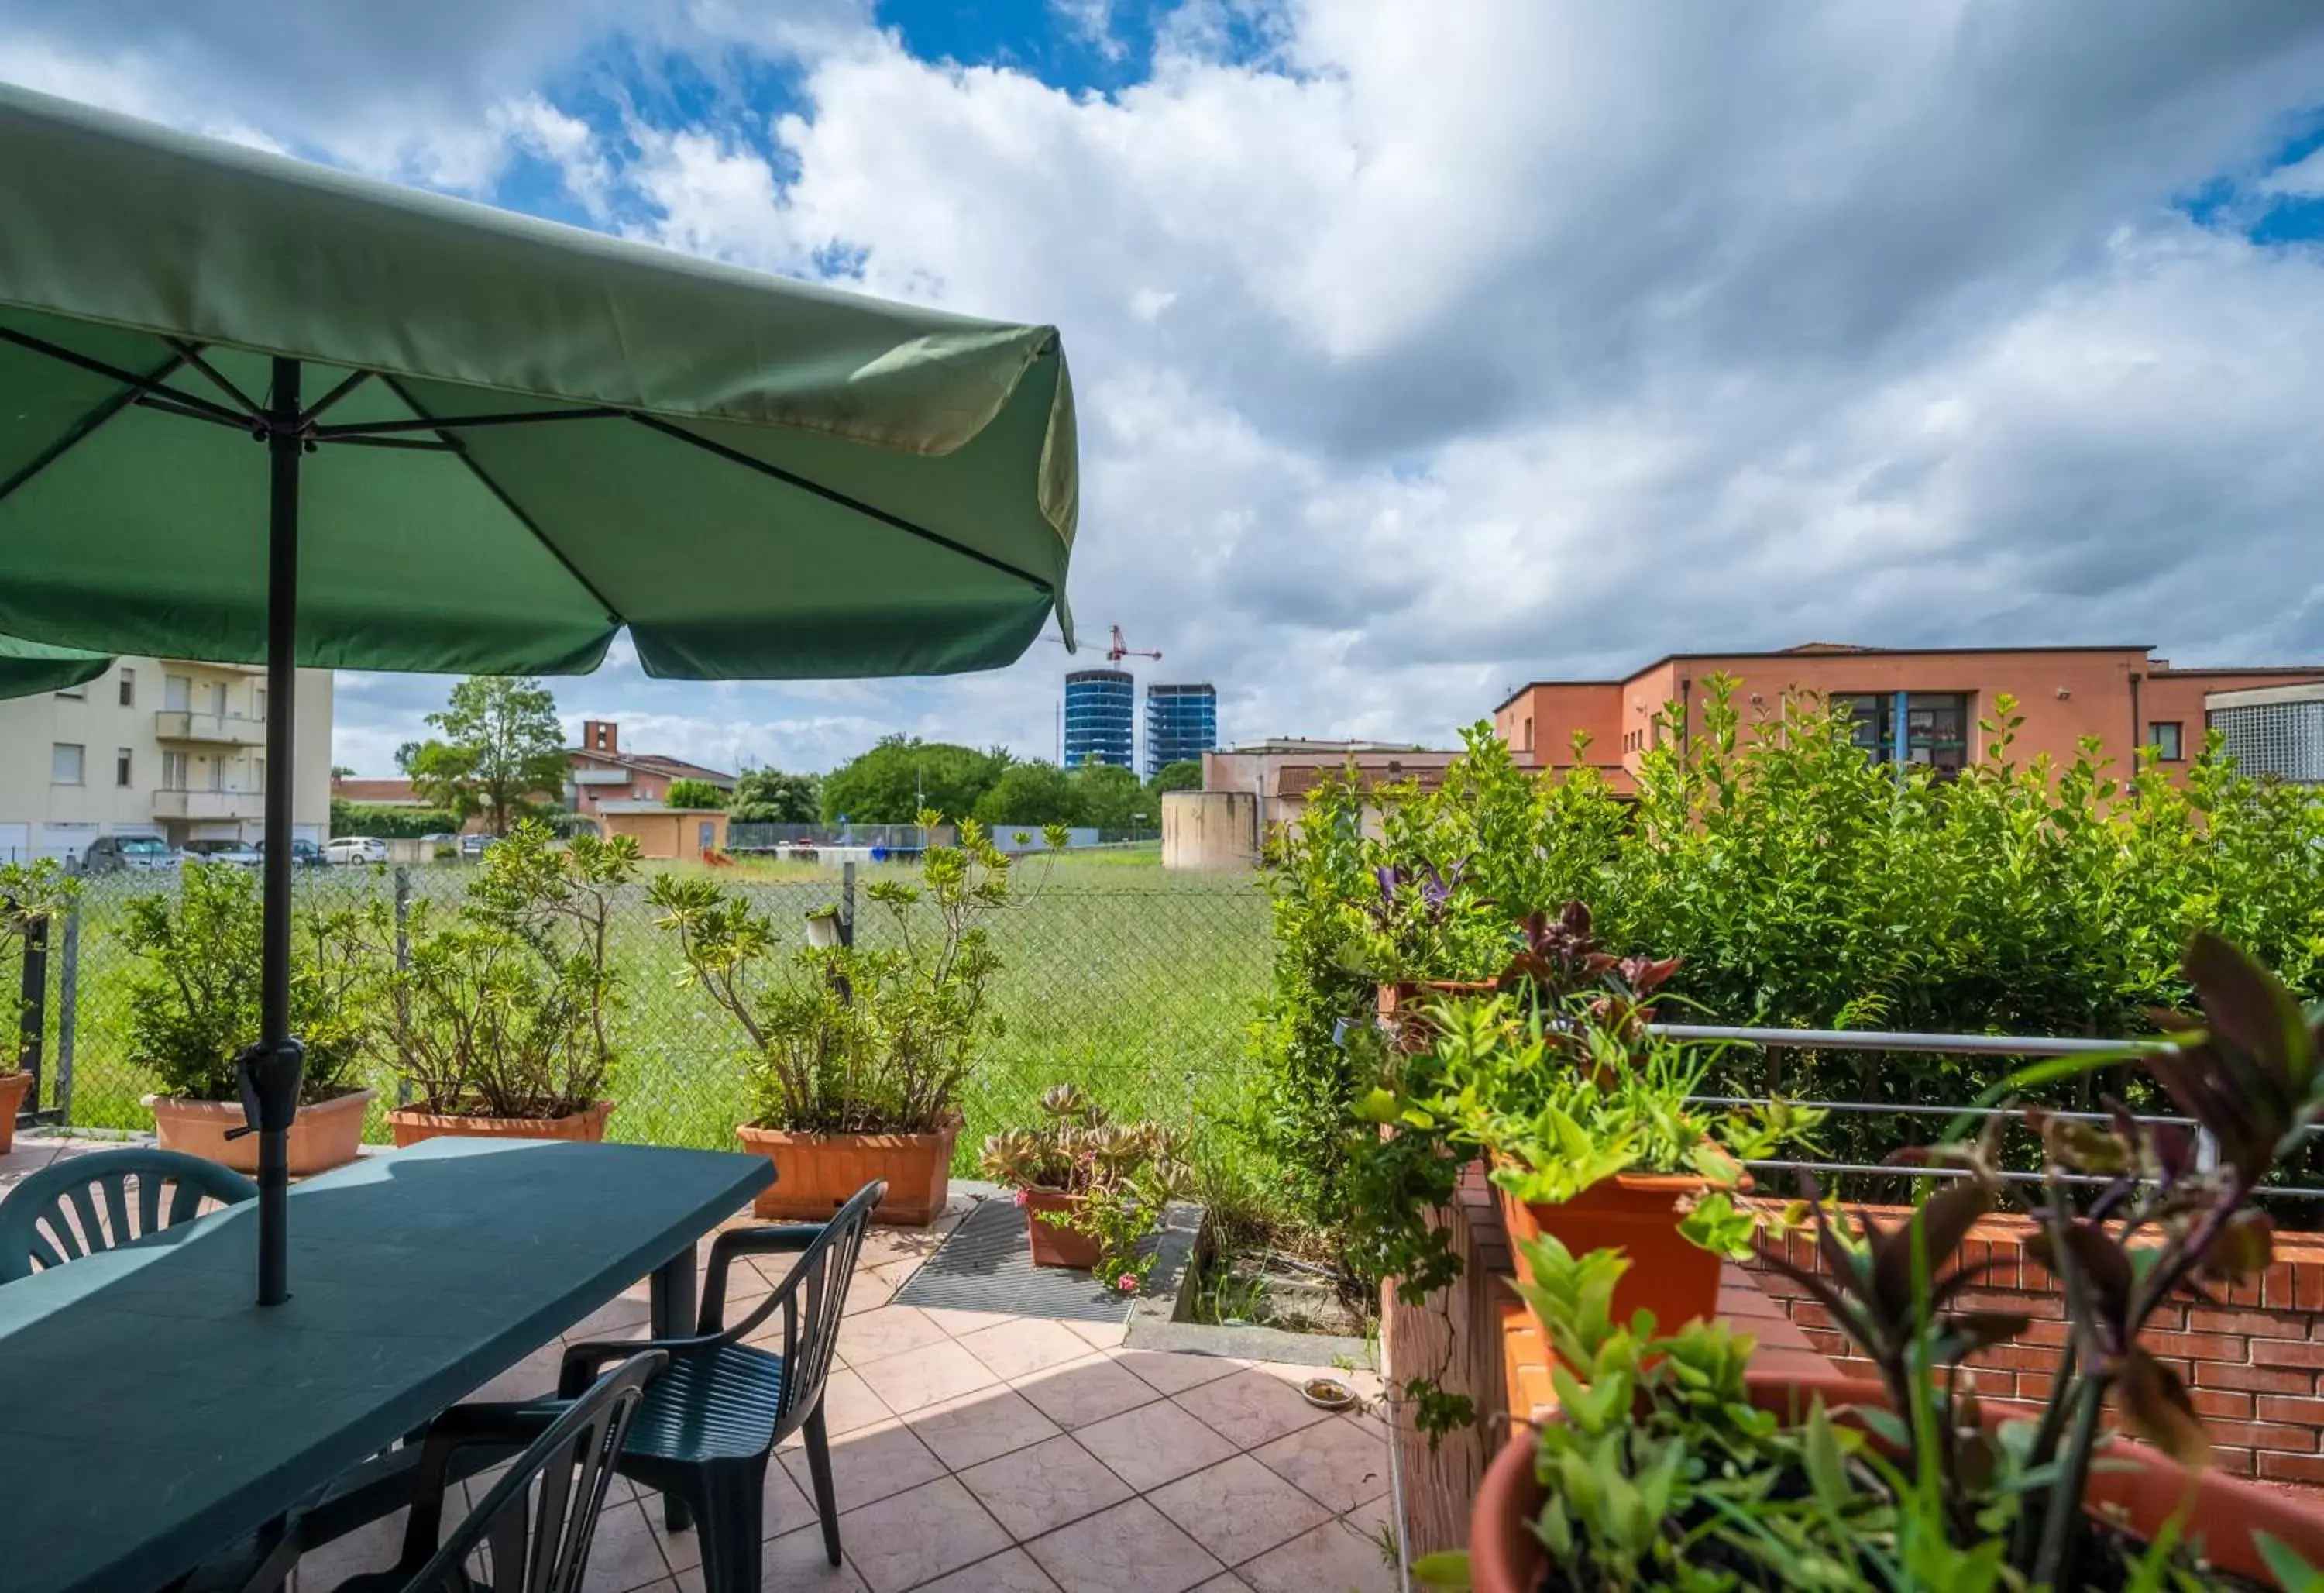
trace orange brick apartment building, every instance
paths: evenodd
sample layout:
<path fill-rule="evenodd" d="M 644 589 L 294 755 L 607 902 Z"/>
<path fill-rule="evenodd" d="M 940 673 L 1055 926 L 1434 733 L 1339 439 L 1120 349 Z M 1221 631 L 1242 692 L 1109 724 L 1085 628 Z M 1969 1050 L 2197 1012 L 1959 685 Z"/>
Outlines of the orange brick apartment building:
<path fill-rule="evenodd" d="M 1734 704 L 1746 721 L 1777 711 L 1785 696 L 1813 695 L 1850 708 L 1859 743 L 1882 758 L 1957 769 L 1986 754 L 1978 724 L 2003 692 L 2015 697 L 2022 720 L 2012 750 L 2015 760 L 2026 763 L 2044 753 L 2061 762 L 2071 759 L 2082 736 L 2096 735 L 2118 764 L 2127 765 L 2134 746 L 2156 746 L 2166 766 L 2182 765 L 2202 747 L 2209 693 L 2324 680 L 2324 666 L 2176 670 L 2145 646 L 1898 649 L 1812 643 L 1776 653 L 1672 653 L 1620 681 L 1536 681 L 1515 691 L 1495 712 L 1495 729 L 1522 764 L 1550 769 L 1572 766 L 1574 732 L 1590 734 L 1586 761 L 1604 770 L 1620 789 L 1630 790 L 1640 755 L 1655 744 L 1656 716 L 1673 703 L 1682 734 L 1699 735 L 1708 678 L 1718 673 L 1734 678 Z"/>

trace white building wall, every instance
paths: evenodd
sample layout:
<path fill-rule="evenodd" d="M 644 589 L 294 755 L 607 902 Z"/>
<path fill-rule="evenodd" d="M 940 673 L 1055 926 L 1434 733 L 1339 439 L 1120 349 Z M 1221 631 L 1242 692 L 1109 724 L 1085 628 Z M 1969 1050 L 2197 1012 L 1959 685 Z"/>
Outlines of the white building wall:
<path fill-rule="evenodd" d="M 0 857 L 40 855 L 72 857 L 100 834 L 157 834 L 180 844 L 190 838 L 256 838 L 263 833 L 263 672 L 258 669 L 136 657 L 119 660 L 106 673 L 71 691 L 0 701 Z M 300 671 L 293 812 L 300 832 L 320 839 L 327 828 L 333 705 L 330 671 Z M 79 747 L 78 783 L 69 778 L 73 759 L 59 747 Z"/>

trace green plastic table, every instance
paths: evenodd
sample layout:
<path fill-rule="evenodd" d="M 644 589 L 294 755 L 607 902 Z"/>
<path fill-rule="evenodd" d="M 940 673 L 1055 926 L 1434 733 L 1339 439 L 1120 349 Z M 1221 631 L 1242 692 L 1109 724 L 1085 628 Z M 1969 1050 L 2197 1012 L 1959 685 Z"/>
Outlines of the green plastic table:
<path fill-rule="evenodd" d="M 263 1311 L 254 1304 L 256 1215 L 254 1202 L 0 1287 L 0 1585 L 13 1593 L 140 1593 L 169 1584 L 469 1394 L 650 1273 L 654 1332 L 691 1331 L 696 1240 L 773 1181 L 767 1159 L 710 1152 L 572 1144 L 440 1140 L 361 1162 L 301 1183 L 290 1195 L 290 1301 Z"/>

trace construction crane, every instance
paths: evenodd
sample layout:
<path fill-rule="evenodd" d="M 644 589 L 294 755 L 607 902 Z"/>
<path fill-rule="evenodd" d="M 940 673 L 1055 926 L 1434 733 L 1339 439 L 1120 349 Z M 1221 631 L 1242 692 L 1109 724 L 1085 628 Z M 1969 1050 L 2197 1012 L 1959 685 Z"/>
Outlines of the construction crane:
<path fill-rule="evenodd" d="M 1121 627 L 1117 624 L 1110 626 L 1111 644 L 1104 654 L 1110 663 L 1120 663 L 1126 656 L 1138 656 L 1159 662 L 1164 657 L 1160 650 L 1145 650 L 1130 648 L 1127 644 Z M 1048 634 L 1043 638 L 1051 643 L 1063 645 L 1063 637 Z"/>

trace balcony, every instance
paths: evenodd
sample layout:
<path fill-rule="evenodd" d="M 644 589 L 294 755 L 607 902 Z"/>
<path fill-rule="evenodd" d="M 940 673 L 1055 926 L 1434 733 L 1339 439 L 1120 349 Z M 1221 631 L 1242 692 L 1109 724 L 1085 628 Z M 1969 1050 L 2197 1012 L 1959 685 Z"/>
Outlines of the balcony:
<path fill-rule="evenodd" d="M 244 663 L 201 660 L 165 659 L 159 661 L 165 665 L 237 676 L 263 676 L 268 667 L 263 663 Z"/>
<path fill-rule="evenodd" d="M 235 715 L 163 709 L 155 714 L 155 733 L 158 739 L 166 742 L 187 742 L 251 746 L 264 746 L 266 723 L 261 718 Z"/>
<path fill-rule="evenodd" d="M 165 789 L 153 792 L 152 817 L 161 820 L 257 820 L 264 819 L 264 795 L 260 792 L 193 791 Z"/>

